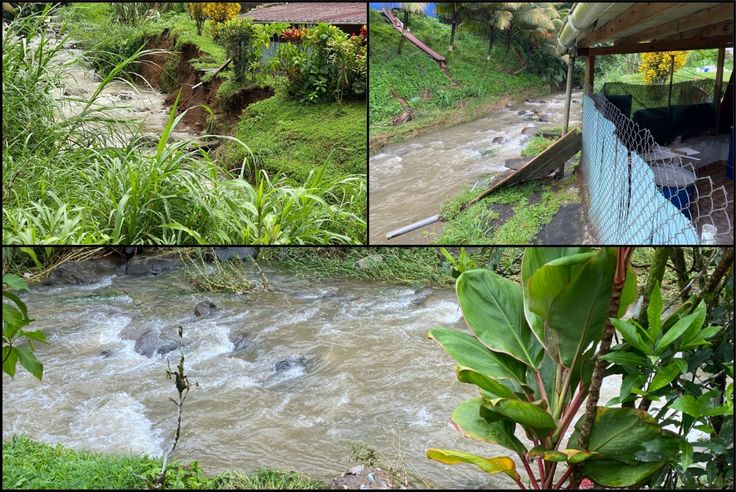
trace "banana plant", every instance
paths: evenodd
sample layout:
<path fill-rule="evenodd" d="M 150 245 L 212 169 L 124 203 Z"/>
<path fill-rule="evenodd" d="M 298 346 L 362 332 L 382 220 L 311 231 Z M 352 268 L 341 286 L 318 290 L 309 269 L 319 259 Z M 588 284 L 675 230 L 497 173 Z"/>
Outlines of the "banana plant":
<path fill-rule="evenodd" d="M 574 471 L 600 485 L 608 487 L 623 487 L 641 483 L 665 464 L 665 459 L 637 459 L 645 449 L 642 443 L 663 448 L 675 437 L 662 429 L 645 411 L 637 409 L 596 407 L 588 436 L 579 444 L 583 419 L 578 420 L 571 437 L 563 444 L 575 417 L 588 395 L 597 349 L 609 317 L 621 317 L 636 296 L 636 276 L 624 263 L 623 283 L 614 290 L 614 278 L 619 267 L 616 248 L 527 248 L 522 259 L 521 285 L 482 268 L 466 271 L 457 279 L 456 289 L 460 307 L 470 332 L 440 328 L 430 330 L 429 337 L 439 343 L 457 363 L 456 376 L 459 381 L 477 386 L 480 396 L 464 402 L 453 411 L 451 421 L 455 428 L 469 438 L 501 446 L 511 451 L 512 455 L 487 457 L 443 449 L 428 449 L 427 457 L 448 464 L 466 463 L 474 465 L 491 474 L 504 473 L 525 489 L 513 456 L 518 456 L 532 488 L 559 488 L 570 480 Z M 559 462 L 568 468 L 558 477 L 556 473 Z M 520 427 L 528 441 L 524 443 L 516 433 Z M 621 301 L 612 313 L 612 296 Z"/>

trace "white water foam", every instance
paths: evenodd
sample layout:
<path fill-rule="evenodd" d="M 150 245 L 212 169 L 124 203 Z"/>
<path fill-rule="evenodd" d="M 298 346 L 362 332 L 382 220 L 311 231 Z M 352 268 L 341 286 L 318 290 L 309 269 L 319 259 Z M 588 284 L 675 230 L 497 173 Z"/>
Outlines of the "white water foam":
<path fill-rule="evenodd" d="M 70 434 L 78 445 L 94 451 L 136 453 L 144 453 L 154 456 L 162 455 L 163 439 L 159 430 L 154 428 L 152 423 L 146 416 L 146 407 L 126 392 L 119 392 L 108 395 L 100 396 L 88 399 L 77 406 L 77 412 L 70 425 Z"/>

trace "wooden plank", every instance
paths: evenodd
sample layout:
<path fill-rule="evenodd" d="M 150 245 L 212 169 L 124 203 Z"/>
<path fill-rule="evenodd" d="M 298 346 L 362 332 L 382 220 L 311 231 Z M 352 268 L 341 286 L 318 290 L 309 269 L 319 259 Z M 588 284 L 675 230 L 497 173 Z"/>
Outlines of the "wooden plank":
<path fill-rule="evenodd" d="M 388 19 L 390 24 L 413 44 L 423 51 L 429 56 L 442 65 L 446 63 L 446 58 L 433 50 L 428 46 L 417 38 L 411 33 L 403 28 L 403 23 L 395 16 L 391 10 L 387 9 L 383 9 L 382 14 Z"/>
<path fill-rule="evenodd" d="M 461 211 L 481 200 L 501 187 L 526 181 L 544 178 L 581 150 L 582 146 L 582 133 L 573 129 L 533 159 L 514 172 L 509 174 L 497 181 L 470 201 L 460 206 Z"/>
<path fill-rule="evenodd" d="M 670 51 L 686 50 L 707 49 L 712 49 L 733 46 L 734 41 L 732 36 L 710 36 L 712 37 L 678 40 L 657 40 L 647 43 L 630 43 L 604 47 L 584 48 L 578 48 L 578 56 L 596 56 L 613 54 Z"/>
<path fill-rule="evenodd" d="M 702 28 L 698 28 L 664 37 L 658 38 L 658 40 L 678 40 L 699 38 L 716 36 L 729 35 L 733 37 L 734 31 L 734 22 L 733 19 L 724 21 Z"/>
<path fill-rule="evenodd" d="M 620 33 L 655 16 L 659 15 L 667 11 L 680 7 L 684 3 L 662 2 L 643 2 L 634 5 L 623 11 L 616 17 L 610 20 L 603 26 L 594 30 L 587 36 L 578 42 L 578 47 L 588 47 L 600 41 L 615 39 L 617 33 Z"/>
<path fill-rule="evenodd" d="M 721 22 L 730 18 L 733 24 L 733 9 L 734 7 L 732 3 L 725 3 L 720 5 L 698 12 L 632 35 L 619 39 L 619 43 L 635 43 L 657 39 L 664 39 L 671 35 L 695 29 L 702 28 Z"/>

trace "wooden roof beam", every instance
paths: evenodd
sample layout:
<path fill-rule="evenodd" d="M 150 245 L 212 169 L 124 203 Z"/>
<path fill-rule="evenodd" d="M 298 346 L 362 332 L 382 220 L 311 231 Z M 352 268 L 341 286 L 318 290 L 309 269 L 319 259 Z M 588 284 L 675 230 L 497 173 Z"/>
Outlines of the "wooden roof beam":
<path fill-rule="evenodd" d="M 682 6 L 682 3 L 668 2 L 646 2 L 636 4 L 625 10 L 601 27 L 595 28 L 592 32 L 577 43 L 578 47 L 588 47 L 600 41 L 614 39 L 617 34 L 629 28 L 672 9 Z"/>
<path fill-rule="evenodd" d="M 659 40 L 673 40 L 692 39 L 702 37 L 724 36 L 729 35 L 733 37 L 734 33 L 734 22 L 731 18 L 731 20 L 722 21 L 703 28 L 698 28 L 665 37 L 657 38 Z"/>
<path fill-rule="evenodd" d="M 587 48 L 578 48 L 578 56 L 595 56 L 615 54 L 651 52 L 706 49 L 710 49 L 733 46 L 734 42 L 733 36 L 727 35 L 725 36 L 714 36 L 703 38 L 684 39 L 672 40 L 657 40 L 647 43 L 629 43 L 610 46 Z"/>
<path fill-rule="evenodd" d="M 689 15 L 661 25 L 620 39 L 620 43 L 633 43 L 658 39 L 669 39 L 670 36 L 695 29 L 703 28 L 728 19 L 733 23 L 733 3 L 723 3 L 723 4 Z"/>

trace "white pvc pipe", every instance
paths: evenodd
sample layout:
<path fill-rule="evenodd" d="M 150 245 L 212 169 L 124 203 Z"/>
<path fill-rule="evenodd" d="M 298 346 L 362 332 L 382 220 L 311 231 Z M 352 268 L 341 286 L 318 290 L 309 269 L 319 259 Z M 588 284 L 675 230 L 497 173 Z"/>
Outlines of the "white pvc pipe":
<path fill-rule="evenodd" d="M 599 3 L 581 2 L 575 4 L 558 36 L 557 53 L 561 55 L 566 54 L 575 44 L 579 35 L 588 28 L 604 13 L 614 5 L 614 3 Z"/>
<path fill-rule="evenodd" d="M 440 220 L 440 216 L 437 215 L 432 216 L 399 229 L 394 230 L 386 234 L 386 238 L 390 239 L 397 236 L 402 235 L 425 226 L 436 222 Z"/>

